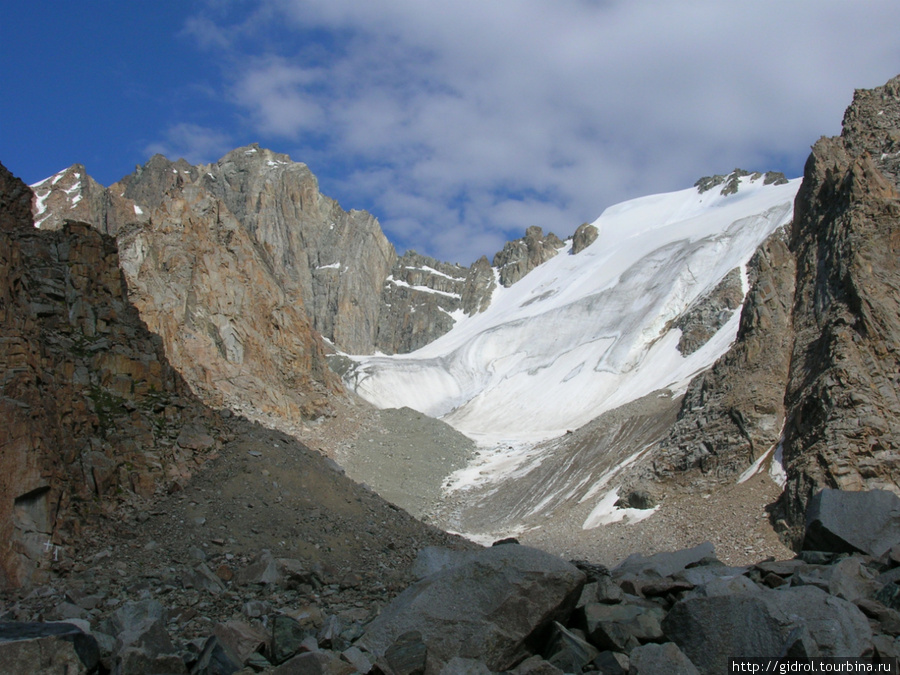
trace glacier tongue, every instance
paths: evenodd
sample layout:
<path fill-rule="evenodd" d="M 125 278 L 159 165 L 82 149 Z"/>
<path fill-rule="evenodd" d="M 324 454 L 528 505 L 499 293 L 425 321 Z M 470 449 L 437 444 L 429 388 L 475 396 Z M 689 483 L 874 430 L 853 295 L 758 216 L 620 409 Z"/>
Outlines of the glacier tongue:
<path fill-rule="evenodd" d="M 381 408 L 409 407 L 442 419 L 482 444 L 541 441 L 581 426 L 602 413 L 658 390 L 682 388 L 693 375 L 709 367 L 733 343 L 739 320 L 738 312 L 701 348 L 685 358 L 677 349 L 680 332 L 672 323 L 692 303 L 713 289 L 730 270 L 744 266 L 766 237 L 791 220 L 799 178 L 782 185 L 764 185 L 762 180 L 745 177 L 737 194 L 699 193 L 696 188 L 641 198 L 610 207 L 593 224 L 599 231 L 598 239 L 576 255 L 561 252 L 509 288 L 499 288 L 486 312 L 460 319 L 449 333 L 410 355 L 354 357 L 358 364 L 351 385 L 362 396 Z"/>

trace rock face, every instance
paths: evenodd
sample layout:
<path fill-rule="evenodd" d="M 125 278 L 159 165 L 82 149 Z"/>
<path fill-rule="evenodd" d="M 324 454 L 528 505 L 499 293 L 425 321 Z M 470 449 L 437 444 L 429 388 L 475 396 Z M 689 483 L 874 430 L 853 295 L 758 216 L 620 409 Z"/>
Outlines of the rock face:
<path fill-rule="evenodd" d="M 877 89 L 857 91 L 845 115 L 842 136 L 820 139 L 813 148 L 798 196 L 790 246 L 797 259 L 797 285 L 794 300 L 792 367 L 785 397 L 789 412 L 785 433 L 784 455 L 788 478 L 783 504 L 789 524 L 799 523 L 809 498 L 822 486 L 852 490 L 882 488 L 900 491 L 900 399 L 898 395 L 898 367 L 900 363 L 900 269 L 897 256 L 900 240 L 900 76 Z"/>
<path fill-rule="evenodd" d="M 258 414 L 296 420 L 314 418 L 328 411 L 327 392 L 339 390 L 339 382 L 326 365 L 324 344 L 312 328 L 295 289 L 272 272 L 272 268 L 244 227 L 204 187 L 190 183 L 173 195 L 166 195 L 155 209 L 148 225 L 122 228 L 117 235 L 121 262 L 133 299 L 150 328 L 162 336 L 171 361 L 209 405 L 254 411 Z"/>
<path fill-rule="evenodd" d="M 711 292 L 701 298 L 678 317 L 674 324 L 683 331 L 678 344 L 679 351 L 686 356 L 692 354 L 709 341 L 715 333 L 725 325 L 735 310 L 741 306 L 744 296 L 740 269 L 736 268 L 730 271 Z"/>
<path fill-rule="evenodd" d="M 217 417 L 193 400 L 183 380 L 167 361 L 159 337 L 150 333 L 133 306 L 129 303 L 114 241 L 85 224 L 67 223 L 59 230 L 46 232 L 33 228 L 31 214 L 22 208 L 31 191 L 0 165 L 0 329 L 0 525 L 0 586 L 15 586 L 40 579 L 62 545 L 78 534 L 83 522 L 119 494 L 152 495 L 155 490 L 186 479 L 218 444 Z M 189 421 L 195 433 L 183 435 Z"/>
<path fill-rule="evenodd" d="M 842 136 L 820 139 L 814 146 L 795 205 L 795 220 L 786 236 L 774 236 L 760 250 L 751 266 L 751 290 L 745 301 L 738 338 L 730 352 L 692 382 L 685 397 L 679 420 L 665 442 L 657 473 L 695 469 L 712 478 L 735 474 L 781 441 L 787 481 L 780 512 L 795 544 L 802 534 L 804 512 L 811 496 L 823 486 L 850 490 L 885 489 L 900 493 L 900 399 L 897 394 L 900 341 L 900 272 L 897 261 L 900 172 L 900 78 L 872 91 L 858 91 L 845 115 Z M 711 178 L 698 187 L 708 189 L 722 182 Z"/>
<path fill-rule="evenodd" d="M 788 374 L 792 341 L 791 308 L 795 276 L 795 262 L 784 240 L 784 233 L 776 233 L 765 242 L 750 263 L 751 288 L 744 303 L 738 335 L 734 346 L 709 369 L 692 381 L 684 397 L 678 419 L 663 442 L 657 466 L 661 474 L 698 468 L 710 477 L 731 476 L 745 469 L 761 454 L 770 450 L 779 440 L 784 422 L 784 389 Z"/>
<path fill-rule="evenodd" d="M 484 256 L 468 268 L 441 262 L 409 251 L 397 260 L 384 284 L 375 348 L 387 354 L 411 352 L 429 343 L 452 328 L 455 322 L 452 314 L 459 313 L 470 315 L 486 309 L 496 284 L 493 271 Z"/>
<path fill-rule="evenodd" d="M 527 228 L 525 238 L 508 242 L 501 251 L 494 256 L 493 264 L 499 271 L 499 281 L 505 287 L 509 287 L 539 265 L 554 257 L 565 244 L 552 232 L 544 236 L 542 228 L 536 226 L 532 226 Z"/>
<path fill-rule="evenodd" d="M 469 268 L 442 263 L 411 252 L 399 259 L 373 216 L 363 211 L 347 211 L 319 192 L 317 180 L 304 164 L 292 162 L 289 157 L 252 145 L 234 150 L 215 164 L 194 166 L 157 155 L 107 190 L 91 179 L 79 164 L 34 185 L 33 213 L 41 229 L 58 229 L 66 219 L 77 218 L 116 238 L 132 298 L 151 329 L 163 337 L 170 360 L 208 403 L 240 410 L 283 426 L 328 413 L 328 395 L 341 389 L 339 379 L 328 370 L 322 336 L 349 353 L 410 352 L 448 331 L 456 321 L 451 314 L 481 312 L 488 304 L 495 284 L 493 271 L 484 258 Z"/>

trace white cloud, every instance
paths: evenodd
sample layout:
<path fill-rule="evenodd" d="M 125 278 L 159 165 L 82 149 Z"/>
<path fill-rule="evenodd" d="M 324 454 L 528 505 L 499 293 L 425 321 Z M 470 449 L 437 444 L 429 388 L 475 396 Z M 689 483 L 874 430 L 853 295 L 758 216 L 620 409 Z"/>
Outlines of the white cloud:
<path fill-rule="evenodd" d="M 866 2 L 796 0 L 725 3 L 718 0 L 620 2 L 579 0 L 506 0 L 423 3 L 418 0 L 271 0 L 260 3 L 252 18 L 257 42 L 245 40 L 230 53 L 232 96 L 267 144 L 293 143 L 292 155 L 316 169 L 313 156 L 334 156 L 357 170 L 337 185 L 344 207 L 370 207 L 393 239 L 429 254 L 468 262 L 486 251 L 482 246 L 522 234 L 526 225 L 536 224 L 564 236 L 614 202 L 643 194 L 686 187 L 701 175 L 727 171 L 739 165 L 751 169 L 785 168 L 798 174 L 811 143 L 821 134 L 835 134 L 854 87 L 877 86 L 900 70 L 900 44 L 896 39 L 900 8 L 896 0 Z M 207 23 L 195 23 L 197 34 L 225 45 L 226 37 Z"/>

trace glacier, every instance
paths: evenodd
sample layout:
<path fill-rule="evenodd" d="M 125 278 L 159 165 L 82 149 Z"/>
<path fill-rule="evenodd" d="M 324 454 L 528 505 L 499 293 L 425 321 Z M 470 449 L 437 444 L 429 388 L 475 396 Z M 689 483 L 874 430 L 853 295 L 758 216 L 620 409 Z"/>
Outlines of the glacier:
<path fill-rule="evenodd" d="M 739 322 L 739 311 L 700 349 L 685 357 L 677 349 L 680 331 L 672 321 L 711 290 L 734 268 L 744 269 L 755 251 L 767 237 L 791 220 L 800 178 L 780 185 L 766 185 L 759 174 L 741 177 L 738 192 L 729 195 L 693 188 L 635 199 L 607 208 L 593 224 L 600 234 L 595 241 L 576 255 L 571 255 L 571 239 L 558 254 L 507 289 L 498 285 L 488 308 L 478 315 L 460 316 L 449 333 L 411 354 L 352 356 L 356 364 L 347 382 L 361 396 L 381 408 L 409 407 L 445 421 L 486 448 L 504 444 L 522 448 L 566 433 L 615 408 L 659 390 L 681 391 L 693 376 L 711 366 L 734 342 Z"/>

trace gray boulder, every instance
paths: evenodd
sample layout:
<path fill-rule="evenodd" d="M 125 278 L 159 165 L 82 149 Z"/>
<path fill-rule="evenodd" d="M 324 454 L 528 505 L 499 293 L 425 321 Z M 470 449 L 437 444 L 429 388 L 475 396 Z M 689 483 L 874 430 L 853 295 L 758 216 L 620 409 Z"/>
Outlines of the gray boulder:
<path fill-rule="evenodd" d="M 37 672 L 55 672 L 77 674 L 94 672 L 99 664 L 100 654 L 96 640 L 76 627 L 66 623 L 34 623 L 4 622 L 0 625 L 0 671 L 6 675 L 30 675 Z"/>
<path fill-rule="evenodd" d="M 111 634 L 115 635 L 116 641 L 113 652 L 114 660 L 113 674 L 118 675 L 136 675 L 148 673 L 187 673 L 184 663 L 165 628 L 165 609 L 158 602 L 150 600 L 124 604 L 108 621 Z"/>
<path fill-rule="evenodd" d="M 687 598 L 675 604 L 661 624 L 666 637 L 677 644 L 702 673 L 727 672 L 729 658 L 746 656 L 835 657 L 855 657 L 869 655 L 872 651 L 872 633 L 868 621 L 859 609 L 850 603 L 813 586 L 799 586 L 764 590 L 754 594 L 745 594 Z"/>
<path fill-rule="evenodd" d="M 699 671 L 683 652 L 672 642 L 661 644 L 648 644 L 636 648 L 629 654 L 630 664 L 629 675 L 699 675 Z"/>
<path fill-rule="evenodd" d="M 548 656 L 547 661 L 567 673 L 580 673 L 585 665 L 591 663 L 601 652 L 591 644 L 557 622 L 554 622 L 554 634 L 547 652 Z"/>
<path fill-rule="evenodd" d="M 782 588 L 765 592 L 760 595 L 761 599 L 777 613 L 790 631 L 801 629 L 811 638 L 805 645 L 809 656 L 831 657 L 864 656 L 872 651 L 872 634 L 870 625 L 864 614 L 852 603 L 832 595 L 814 586 L 796 586 Z"/>
<path fill-rule="evenodd" d="M 241 659 L 232 649 L 215 635 L 212 635 L 206 641 L 197 662 L 191 671 L 191 675 L 232 675 L 240 670 L 243 666 Z"/>
<path fill-rule="evenodd" d="M 368 627 L 366 632 L 357 644 L 372 653 L 382 662 L 387 652 L 403 634 L 418 630 L 428 653 L 428 672 L 437 672 L 454 657 L 481 659 L 492 671 L 508 670 L 529 654 L 524 643 L 537 631 L 557 619 L 565 620 L 579 598 L 585 577 L 577 568 L 553 555 L 524 546 L 499 546 L 482 550 L 464 563 L 439 572 L 417 582 L 400 594 Z"/>
<path fill-rule="evenodd" d="M 671 552 L 663 552 L 648 556 L 637 553 L 630 555 L 611 571 L 614 577 L 619 578 L 632 575 L 639 576 L 656 576 L 663 577 L 675 575 L 683 570 L 689 565 L 697 563 L 707 558 L 713 558 L 715 554 L 713 544 L 709 542 L 704 542 L 692 548 Z"/>
<path fill-rule="evenodd" d="M 626 653 L 640 644 L 663 640 L 663 633 L 660 622 L 665 614 L 661 608 L 626 603 L 611 605 L 592 603 L 583 608 L 588 639 L 598 648 Z"/>
<path fill-rule="evenodd" d="M 680 601 L 674 605 L 662 623 L 662 627 L 666 637 L 677 645 L 702 674 L 728 672 L 729 658 L 747 656 L 776 656 L 781 654 L 788 633 L 771 607 L 756 595 L 731 595 L 729 596 L 695 597 Z"/>
<path fill-rule="evenodd" d="M 806 528 L 802 548 L 808 550 L 855 553 L 859 551 L 879 558 L 900 542 L 900 499 L 894 493 L 883 490 L 856 492 L 828 489 L 823 489 L 811 499 L 806 512 Z"/>

